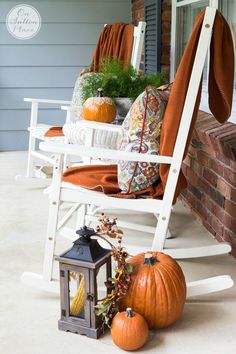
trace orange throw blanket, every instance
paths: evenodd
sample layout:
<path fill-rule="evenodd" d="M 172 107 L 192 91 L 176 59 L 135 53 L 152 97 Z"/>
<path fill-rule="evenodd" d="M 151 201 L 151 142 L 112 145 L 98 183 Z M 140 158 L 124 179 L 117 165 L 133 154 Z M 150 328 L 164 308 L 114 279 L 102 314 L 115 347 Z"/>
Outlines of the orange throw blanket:
<path fill-rule="evenodd" d="M 100 65 L 104 57 L 116 58 L 121 61 L 126 65 L 130 64 L 132 52 L 133 44 L 133 39 L 134 25 L 130 24 L 118 23 L 113 24 L 105 26 L 99 37 L 99 39 L 94 52 L 93 59 L 91 66 L 91 71 L 99 72 Z"/>
<path fill-rule="evenodd" d="M 210 108 L 216 119 L 222 123 L 227 120 L 231 112 L 233 89 L 234 63 L 234 51 L 231 33 L 228 24 L 220 12 L 217 11 L 213 29 L 212 39 L 210 48 L 211 56 L 209 78 L 209 102 Z M 176 75 L 172 88 L 165 114 L 161 134 L 160 151 L 160 155 L 172 156 L 180 122 L 190 77 L 203 20 L 204 11 L 198 17 L 194 28 L 185 50 Z M 169 171 L 169 165 L 160 164 L 160 179 L 152 186 L 140 192 L 127 195 L 121 194 L 118 190 L 116 165 L 110 165 L 88 166 L 69 169 L 64 175 L 63 180 L 90 189 L 102 190 L 106 193 L 112 194 L 117 193 L 116 197 L 133 198 L 140 196 L 148 196 L 154 198 L 159 198 L 163 196 Z M 199 108 L 201 92 L 201 85 L 200 85 L 192 120 L 191 126 L 185 151 L 186 155 Z M 175 194 L 174 203 L 179 194 L 186 186 L 186 179 L 181 171 L 178 181 Z M 113 189 L 110 187 L 113 182 Z"/>
<path fill-rule="evenodd" d="M 103 192 L 107 194 L 119 193 L 120 191 L 117 180 L 117 165 L 113 164 L 111 165 L 94 165 L 75 167 L 70 168 L 65 171 L 63 175 L 63 181 L 78 185 L 85 188 L 90 189 L 97 191 Z"/>
<path fill-rule="evenodd" d="M 64 136 L 63 130 L 62 130 L 63 128 L 59 126 L 60 127 L 53 127 L 49 128 L 49 130 L 43 135 L 46 137 L 55 137 Z"/>

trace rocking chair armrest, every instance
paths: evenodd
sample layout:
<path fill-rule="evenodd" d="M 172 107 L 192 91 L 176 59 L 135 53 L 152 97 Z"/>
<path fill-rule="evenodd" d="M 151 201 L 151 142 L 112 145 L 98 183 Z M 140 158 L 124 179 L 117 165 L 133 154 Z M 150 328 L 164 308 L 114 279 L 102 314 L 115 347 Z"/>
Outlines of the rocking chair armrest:
<path fill-rule="evenodd" d="M 82 145 L 72 144 L 68 144 L 52 142 L 40 142 L 39 148 L 43 151 L 54 153 L 73 155 L 71 156 L 89 157 L 99 159 L 99 158 L 104 159 L 109 159 L 119 161 L 119 160 L 132 161 L 146 162 L 159 163 L 171 164 L 172 160 L 172 156 L 163 156 L 148 154 L 144 154 L 140 153 L 109 149 L 93 147 L 90 147 Z"/>
<path fill-rule="evenodd" d="M 26 102 L 37 103 L 46 103 L 51 104 L 64 105 L 62 104 L 66 105 L 70 105 L 71 103 L 71 101 L 62 100 L 46 99 L 29 98 L 24 98 L 25 103 Z"/>
<path fill-rule="evenodd" d="M 75 107 L 70 105 L 69 106 L 67 105 L 68 106 L 62 105 L 61 108 L 61 110 L 70 111 L 71 112 L 75 111 Z"/>

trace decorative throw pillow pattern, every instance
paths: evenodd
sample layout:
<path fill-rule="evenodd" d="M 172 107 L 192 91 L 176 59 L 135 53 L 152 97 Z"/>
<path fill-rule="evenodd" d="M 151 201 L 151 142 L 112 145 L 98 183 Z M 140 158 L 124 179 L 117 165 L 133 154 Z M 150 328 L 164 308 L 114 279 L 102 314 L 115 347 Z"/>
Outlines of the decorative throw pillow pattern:
<path fill-rule="evenodd" d="M 133 104 L 124 121 L 122 127 L 122 135 L 121 139 L 120 150 L 133 152 L 153 154 L 158 155 L 159 153 L 162 121 L 165 109 L 169 96 L 171 87 L 170 85 L 159 88 L 152 86 L 148 86 L 144 92 L 140 94 Z M 154 163 L 127 161 L 119 161 L 118 166 L 118 180 L 119 186 L 124 193 L 130 193 L 144 189 L 153 184 L 159 177 L 159 163 Z"/>

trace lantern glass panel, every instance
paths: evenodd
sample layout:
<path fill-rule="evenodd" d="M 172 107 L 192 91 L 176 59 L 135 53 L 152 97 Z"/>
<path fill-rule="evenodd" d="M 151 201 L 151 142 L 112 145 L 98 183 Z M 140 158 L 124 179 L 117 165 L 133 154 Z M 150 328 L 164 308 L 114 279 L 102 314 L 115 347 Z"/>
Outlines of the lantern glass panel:
<path fill-rule="evenodd" d="M 105 264 L 103 264 L 96 272 L 97 291 L 97 299 L 101 299 L 105 296 L 106 296 L 104 284 L 104 280 L 107 279 L 107 265 Z"/>
<path fill-rule="evenodd" d="M 70 271 L 69 274 L 69 312 L 70 316 L 77 317 L 83 319 L 85 318 L 85 283 L 84 274 L 80 272 L 76 271 Z"/>

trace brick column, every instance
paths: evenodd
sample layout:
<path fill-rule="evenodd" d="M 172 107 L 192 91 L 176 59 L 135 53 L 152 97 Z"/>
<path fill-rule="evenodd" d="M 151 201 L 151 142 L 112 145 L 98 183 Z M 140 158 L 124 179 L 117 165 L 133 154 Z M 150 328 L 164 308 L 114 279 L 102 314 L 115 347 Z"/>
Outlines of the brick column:
<path fill-rule="evenodd" d="M 162 43 L 161 48 L 161 70 L 166 73 L 166 76 L 169 81 L 170 67 L 170 52 L 171 32 L 171 0 L 163 0 L 162 3 L 162 34 L 161 39 Z"/>
<path fill-rule="evenodd" d="M 132 0 L 132 19 L 134 24 L 135 24 L 136 26 L 139 21 L 144 21 L 144 0 Z"/>
<path fill-rule="evenodd" d="M 228 122 L 222 125 L 217 122 L 212 115 L 200 111 L 196 125 L 188 154 L 183 164 L 183 170 L 188 182 L 188 187 L 182 194 L 182 200 L 196 217 L 219 242 L 226 241 L 231 243 L 232 247 L 232 254 L 236 259 L 236 125 Z"/>

